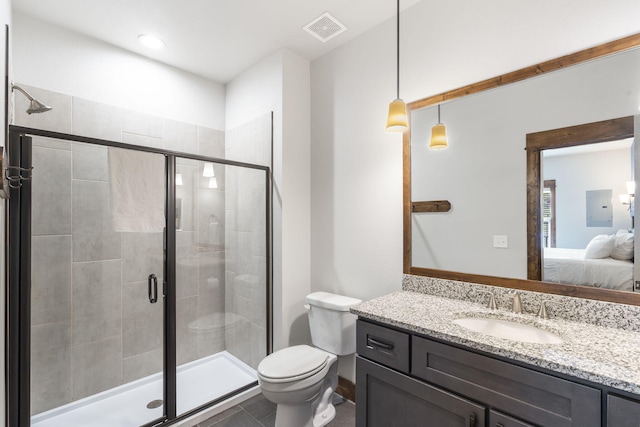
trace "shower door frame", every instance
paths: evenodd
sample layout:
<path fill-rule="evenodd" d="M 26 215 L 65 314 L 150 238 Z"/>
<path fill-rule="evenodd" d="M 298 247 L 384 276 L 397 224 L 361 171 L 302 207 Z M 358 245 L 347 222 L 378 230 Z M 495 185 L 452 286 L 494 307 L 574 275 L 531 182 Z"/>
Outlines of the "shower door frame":
<path fill-rule="evenodd" d="M 170 425 L 226 400 L 231 397 L 256 386 L 257 381 L 177 416 L 177 379 L 176 294 L 176 188 L 175 184 L 176 158 L 181 158 L 265 171 L 266 269 L 266 339 L 267 355 L 273 351 L 273 317 L 272 312 L 273 290 L 272 229 L 272 179 L 271 168 L 267 166 L 129 144 L 95 138 L 11 125 L 8 134 L 8 144 L 9 162 L 16 155 L 18 165 L 11 163 L 9 167 L 28 165 L 22 180 L 19 189 L 10 188 L 10 196 L 6 206 L 7 217 L 6 222 L 6 319 L 7 323 L 5 343 L 6 353 L 6 427 L 31 427 L 30 405 L 31 277 L 31 190 L 32 144 L 22 144 L 22 140 L 34 136 L 158 154 L 165 156 L 165 248 L 163 297 L 164 305 L 163 347 L 164 361 L 163 369 L 164 393 L 163 416 L 139 427 L 146 427 Z M 19 215 L 10 215 L 17 210 Z"/>

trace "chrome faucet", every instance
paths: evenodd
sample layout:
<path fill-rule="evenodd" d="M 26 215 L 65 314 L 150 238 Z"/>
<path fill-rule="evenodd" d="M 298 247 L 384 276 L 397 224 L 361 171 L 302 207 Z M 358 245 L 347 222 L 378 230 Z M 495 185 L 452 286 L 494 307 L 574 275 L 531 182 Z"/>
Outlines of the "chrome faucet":
<path fill-rule="evenodd" d="M 515 291 L 509 295 L 512 297 L 512 312 L 514 313 L 518 313 L 518 314 L 522 313 L 522 303 L 520 295 L 517 291 Z"/>
<path fill-rule="evenodd" d="M 479 290 L 479 292 L 489 294 L 490 296 L 487 306 L 487 308 L 494 310 L 495 310 L 498 308 L 496 302 L 494 293 L 490 291 Z"/>

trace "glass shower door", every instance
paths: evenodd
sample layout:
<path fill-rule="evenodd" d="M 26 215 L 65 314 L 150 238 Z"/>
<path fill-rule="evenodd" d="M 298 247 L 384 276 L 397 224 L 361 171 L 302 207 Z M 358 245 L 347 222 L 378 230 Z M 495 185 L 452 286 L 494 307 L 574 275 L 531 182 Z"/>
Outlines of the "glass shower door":
<path fill-rule="evenodd" d="M 256 367 L 267 354 L 267 270 L 268 266 L 267 241 L 267 191 L 265 170 L 176 157 L 176 334 L 177 378 L 176 399 L 178 416 L 231 394 L 257 384 Z"/>
<path fill-rule="evenodd" d="M 31 426 L 90 426 L 100 427 L 141 426 L 164 418 L 164 313 L 163 280 L 165 273 L 164 231 L 165 227 L 165 156 L 146 152 L 38 137 L 33 137 L 32 213 L 31 370 Z"/>

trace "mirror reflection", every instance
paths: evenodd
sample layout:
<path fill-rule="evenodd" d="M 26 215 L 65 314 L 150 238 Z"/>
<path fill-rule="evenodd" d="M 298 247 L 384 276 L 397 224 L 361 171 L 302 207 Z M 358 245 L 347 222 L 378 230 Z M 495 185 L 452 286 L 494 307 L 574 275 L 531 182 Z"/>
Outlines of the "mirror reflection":
<path fill-rule="evenodd" d="M 440 103 L 441 121 L 446 125 L 449 149 L 435 151 L 428 148 L 432 127 L 439 121 L 436 103 L 411 110 L 410 151 L 410 202 L 447 201 L 452 205 L 447 212 L 412 212 L 407 221 L 410 225 L 410 244 L 408 248 L 410 267 L 518 279 L 530 279 L 587 285 L 587 280 L 553 277 L 551 258 L 543 262 L 554 249 L 572 249 L 585 251 L 596 235 L 615 236 L 624 232 L 630 235 L 620 239 L 627 247 L 633 244 L 632 202 L 619 196 L 629 195 L 625 184 L 634 178 L 632 139 L 597 147 L 593 140 L 586 141 L 594 152 L 542 150 L 540 178 L 557 184 L 554 190 L 556 212 L 553 221 L 543 204 L 552 193 L 541 181 L 539 204 L 534 210 L 527 205 L 527 153 L 525 149 L 528 134 L 635 115 L 640 104 L 640 50 L 632 49 L 496 88 Z M 599 282 L 598 288 L 633 290 L 633 262 L 629 259 L 608 258 L 625 263 L 627 273 L 610 273 L 627 278 L 621 283 Z M 600 197 L 599 190 L 611 191 L 608 201 L 592 212 L 592 226 L 587 226 L 587 194 Z M 529 249 L 527 226 L 533 216 L 541 217 L 532 239 L 537 242 L 537 248 Z M 531 274 L 530 260 L 538 258 L 540 266 L 536 276 Z M 592 202 L 594 207 L 602 200 L 596 197 Z M 582 177 L 578 183 L 567 180 Z M 578 166 L 581 157 L 585 165 Z"/>
<path fill-rule="evenodd" d="M 541 160 L 543 175 L 541 246 L 543 251 L 543 281 L 630 291 L 633 291 L 633 268 L 634 246 L 632 198 L 635 191 L 632 187 L 633 181 L 632 152 L 633 138 L 624 140 L 562 148 L 543 150 Z"/>

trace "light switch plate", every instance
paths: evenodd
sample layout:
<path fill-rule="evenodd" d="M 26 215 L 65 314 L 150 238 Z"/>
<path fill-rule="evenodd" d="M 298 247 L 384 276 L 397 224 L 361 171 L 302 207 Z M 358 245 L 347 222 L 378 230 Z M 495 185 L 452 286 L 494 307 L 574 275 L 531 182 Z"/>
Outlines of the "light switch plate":
<path fill-rule="evenodd" d="M 493 244 L 494 248 L 508 248 L 508 236 L 504 235 L 494 235 L 493 238 Z"/>

